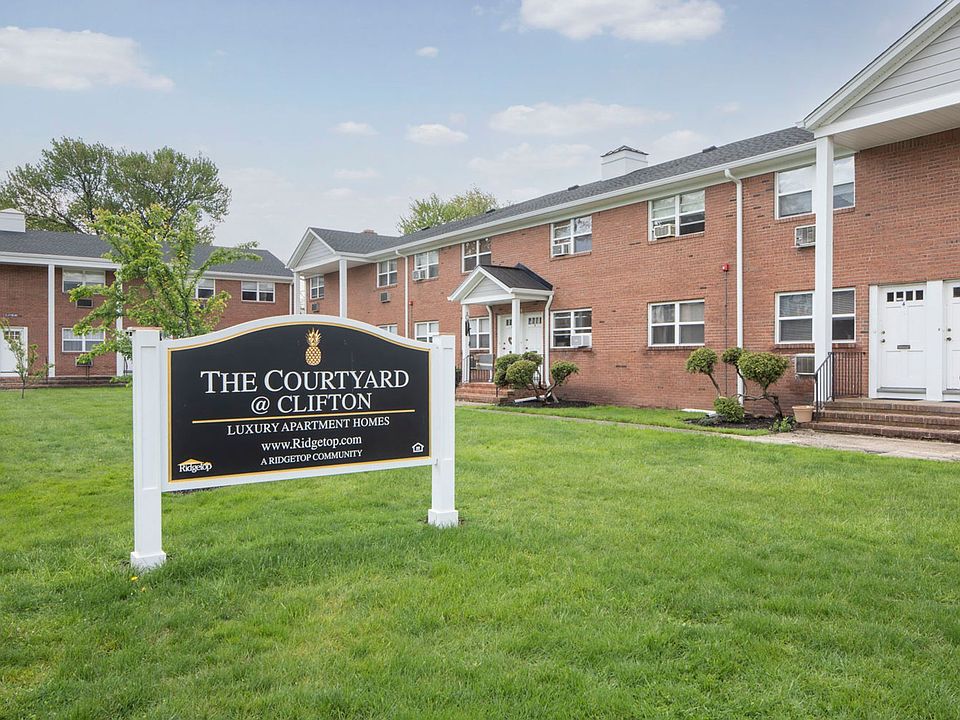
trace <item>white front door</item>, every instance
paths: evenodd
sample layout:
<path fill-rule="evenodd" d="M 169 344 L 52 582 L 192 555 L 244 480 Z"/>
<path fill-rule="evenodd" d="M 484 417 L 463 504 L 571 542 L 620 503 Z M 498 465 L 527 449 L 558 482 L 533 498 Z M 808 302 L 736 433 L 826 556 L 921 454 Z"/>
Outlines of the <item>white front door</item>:
<path fill-rule="evenodd" d="M 522 349 L 523 352 L 532 351 L 543 354 L 543 312 L 522 313 L 521 320 L 523 326 Z"/>
<path fill-rule="evenodd" d="M 921 391 L 926 387 L 925 376 L 925 284 L 881 288 L 879 300 L 879 385 L 881 390 L 908 390 Z"/>
<path fill-rule="evenodd" d="M 960 391 L 960 281 L 945 283 L 944 295 L 946 308 L 945 345 L 946 356 L 945 361 L 945 369 L 946 375 L 945 388 L 954 391 Z"/>
<path fill-rule="evenodd" d="M 514 352 L 513 336 L 512 319 L 512 315 L 498 315 L 497 338 L 498 356 Z"/>
<path fill-rule="evenodd" d="M 12 350 L 6 341 L 6 337 L 11 336 L 16 336 L 19 340 L 22 347 L 27 347 L 27 329 L 23 327 L 19 327 L 15 328 L 11 327 L 0 338 L 0 373 L 7 374 L 16 373 L 16 359 Z"/>

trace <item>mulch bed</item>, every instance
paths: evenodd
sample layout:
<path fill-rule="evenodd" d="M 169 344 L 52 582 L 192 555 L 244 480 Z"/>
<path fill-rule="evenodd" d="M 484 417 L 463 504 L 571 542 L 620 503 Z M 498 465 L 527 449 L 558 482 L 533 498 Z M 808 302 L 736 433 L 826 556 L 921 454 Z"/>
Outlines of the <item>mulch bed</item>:
<path fill-rule="evenodd" d="M 683 421 L 694 426 L 703 426 L 742 429 L 760 429 L 769 430 L 774 421 L 774 417 L 761 417 L 748 415 L 742 423 L 734 423 L 721 420 L 718 416 L 707 416 L 703 418 L 687 419 Z"/>
<path fill-rule="evenodd" d="M 530 401 L 518 402 L 515 401 L 508 404 L 515 407 L 551 408 L 553 409 L 564 408 L 574 408 L 591 407 L 595 403 L 580 401 L 569 401 L 563 400 L 556 402 L 545 403 L 534 400 L 528 400 Z"/>

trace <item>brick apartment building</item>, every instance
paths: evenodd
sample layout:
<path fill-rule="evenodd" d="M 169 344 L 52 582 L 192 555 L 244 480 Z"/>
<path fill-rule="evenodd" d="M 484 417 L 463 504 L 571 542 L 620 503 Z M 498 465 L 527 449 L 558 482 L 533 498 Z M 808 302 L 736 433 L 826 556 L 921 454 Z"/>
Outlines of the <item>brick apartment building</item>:
<path fill-rule="evenodd" d="M 0 316 L 9 322 L 11 329 L 28 343 L 37 345 L 40 359 L 51 364 L 50 378 L 79 377 L 111 377 L 127 371 L 122 356 L 103 355 L 94 359 L 91 366 L 78 366 L 78 357 L 103 339 L 103 333 L 77 337 L 72 330 L 73 325 L 87 314 L 98 298 L 82 307 L 69 301 L 69 290 L 81 284 L 101 284 L 111 282 L 115 266 L 103 257 L 107 250 L 106 244 L 95 236 L 76 233 L 26 230 L 24 215 L 16 210 L 2 210 L 0 214 Z M 266 316 L 288 314 L 292 308 L 291 294 L 292 274 L 277 257 L 264 250 L 256 250 L 263 260 L 240 262 L 218 267 L 204 278 L 197 292 L 200 297 L 224 290 L 232 295 L 220 324 L 226 326 Z M 0 382 L 14 375 L 14 360 L 7 344 L 0 339 Z"/>
<path fill-rule="evenodd" d="M 571 359 L 581 367 L 565 396 L 598 402 L 669 407 L 708 407 L 715 393 L 705 378 L 686 375 L 683 362 L 691 349 L 705 344 L 718 350 L 733 345 L 788 355 L 792 367 L 778 389 L 787 404 L 811 401 L 815 369 L 829 388 L 841 384 L 871 398 L 960 400 L 960 0 L 947 0 L 818 107 L 800 125 L 649 166 L 645 153 L 624 146 L 602 157 L 602 179 L 469 218 L 398 237 L 309 227 L 287 265 L 295 274 L 297 310 L 353 317 L 410 337 L 426 340 L 439 333 L 456 335 L 465 379 L 486 381 L 490 355 L 533 348 L 553 360 Z M 720 377 L 728 395 L 736 392 L 736 378 Z"/>

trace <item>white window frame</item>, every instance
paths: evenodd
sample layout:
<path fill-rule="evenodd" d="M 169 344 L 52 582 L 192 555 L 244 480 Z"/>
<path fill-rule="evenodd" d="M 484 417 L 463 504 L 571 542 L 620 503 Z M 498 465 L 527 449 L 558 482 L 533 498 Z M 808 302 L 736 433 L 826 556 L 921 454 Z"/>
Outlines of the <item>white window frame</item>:
<path fill-rule="evenodd" d="M 466 241 L 461 244 L 461 268 L 463 273 L 467 273 L 482 265 L 488 265 L 492 264 L 492 243 L 489 237 L 476 240 Z M 468 269 L 465 264 L 468 259 L 474 259 L 475 265 Z M 481 244 L 486 242 L 487 250 L 481 252 Z M 473 252 L 468 252 L 469 246 L 473 246 Z M 485 255 L 487 259 L 485 263 L 481 260 Z"/>
<path fill-rule="evenodd" d="M 551 326 L 550 341 L 552 349 L 566 350 L 569 349 L 581 349 L 573 347 L 572 340 L 573 336 L 584 336 L 589 337 L 589 344 L 581 347 L 588 348 L 592 348 L 592 308 L 577 308 L 569 310 L 559 310 L 551 312 Z M 576 326 L 574 323 L 576 317 L 576 313 L 582 313 L 585 312 L 590 312 L 590 326 L 584 325 Z M 570 328 L 557 328 L 557 319 L 563 316 L 569 316 L 570 322 Z M 556 340 L 558 336 L 569 336 L 571 339 L 569 345 L 557 345 Z"/>
<path fill-rule="evenodd" d="M 63 293 L 68 293 L 76 287 L 101 285 L 106 285 L 106 270 L 84 269 L 64 269 L 61 273 L 61 287 Z M 71 281 L 71 287 L 67 287 L 67 275 L 80 276 L 80 281 Z"/>
<path fill-rule="evenodd" d="M 557 222 L 551 224 L 551 257 L 563 256 L 557 252 L 564 245 L 569 246 L 569 252 L 562 255 L 578 255 L 592 252 L 592 215 L 584 215 L 570 218 L 566 220 Z M 577 242 L 578 238 L 582 240 L 586 237 L 590 238 L 588 248 L 577 250 Z M 577 221 L 588 221 L 589 227 L 585 230 L 577 230 Z M 562 226 L 566 226 L 566 232 L 558 236 L 558 231 Z"/>
<path fill-rule="evenodd" d="M 815 164 L 801 166 L 779 171 L 775 174 L 775 192 L 774 207 L 776 219 L 790 219 L 814 215 L 813 204 L 813 186 L 815 182 Z M 796 190 L 786 193 L 780 193 L 781 174 L 805 170 L 813 168 L 813 172 L 809 189 Z M 781 197 L 803 194 L 809 192 L 811 196 L 811 211 L 785 214 L 781 213 L 780 206 Z M 850 161 L 853 167 L 853 201 L 851 205 L 841 207 L 837 207 L 834 199 L 834 211 L 848 209 L 856 207 L 856 165 L 855 156 L 849 156 L 845 158 L 834 158 L 834 198 L 838 184 L 836 180 L 836 163 Z M 849 183 L 839 183 L 844 185 Z"/>
<path fill-rule="evenodd" d="M 705 345 L 705 299 L 691 299 L 693 300 L 658 302 L 648 304 L 648 347 L 700 347 Z M 704 342 L 694 343 L 681 342 L 681 327 L 686 326 L 694 326 L 701 324 L 704 328 Z M 703 304 L 704 312 L 704 319 L 697 321 L 681 321 L 681 305 Z M 674 327 L 674 341 L 670 343 L 655 343 L 653 329 L 656 327 Z M 655 323 L 653 319 L 655 307 L 674 306 L 674 320 L 670 322 L 661 322 Z"/>
<path fill-rule="evenodd" d="M 440 334 L 439 321 L 423 321 L 414 323 L 414 331 L 415 339 L 424 342 L 432 342 L 435 337 Z"/>
<path fill-rule="evenodd" d="M 194 299 L 199 300 L 206 300 L 212 297 L 216 294 L 216 279 L 200 277 L 197 282 L 194 289 Z M 199 295 L 201 290 L 209 290 L 211 294 L 203 296 Z"/>
<path fill-rule="evenodd" d="M 241 302 L 275 303 L 276 299 L 276 287 L 274 282 L 270 281 L 241 281 Z M 256 299 L 248 299 L 243 297 L 245 293 L 252 293 L 256 294 Z M 269 294 L 269 299 L 263 299 Z"/>
<path fill-rule="evenodd" d="M 492 333 L 490 319 L 488 316 L 469 317 L 469 321 L 470 330 L 468 342 L 468 349 L 473 350 L 489 352 L 492 346 Z M 485 335 L 487 341 L 485 345 L 479 344 L 479 338 Z M 482 329 L 482 324 L 486 324 L 486 330 Z"/>
<path fill-rule="evenodd" d="M 377 262 L 377 288 L 392 287 L 398 285 L 397 258 L 393 258 Z"/>
<path fill-rule="evenodd" d="M 689 235 L 694 235 L 705 232 L 706 224 L 705 197 L 705 190 L 695 190 L 689 192 L 648 200 L 648 239 L 655 240 L 654 233 L 655 222 L 666 224 L 667 216 L 660 218 L 654 218 L 654 204 L 668 200 L 673 200 L 674 207 L 672 221 L 675 227 L 675 232 L 673 236 L 678 238 Z M 703 213 L 703 229 L 684 233 L 682 231 L 683 217 Z M 701 195 L 701 209 L 682 211 L 681 207 L 683 198 L 695 195 Z"/>
<path fill-rule="evenodd" d="M 324 275 L 320 274 L 308 277 L 308 294 L 310 300 L 316 300 L 323 299 L 325 294 L 325 284 Z"/>
<path fill-rule="evenodd" d="M 811 309 L 814 295 L 813 291 L 792 291 L 776 293 L 775 298 L 775 345 L 810 345 L 815 342 L 812 335 L 813 313 L 809 315 L 782 317 L 781 314 L 780 298 L 786 296 L 811 295 Z M 845 288 L 835 288 L 832 293 L 849 292 L 853 293 L 854 313 L 831 313 L 831 339 L 834 344 L 856 344 L 856 290 L 853 286 Z M 811 320 L 811 336 L 809 340 L 803 340 L 785 341 L 781 339 L 781 320 Z M 852 319 L 854 323 L 854 337 L 846 340 L 836 340 L 832 339 L 833 329 L 833 322 L 837 319 Z"/>
<path fill-rule="evenodd" d="M 378 325 L 378 328 L 387 332 L 394 334 L 398 334 L 398 324 L 386 324 L 384 325 Z"/>
<path fill-rule="evenodd" d="M 432 250 L 421 253 L 414 254 L 413 271 L 426 270 L 426 279 L 433 279 L 439 277 L 439 250 Z"/>
<path fill-rule="evenodd" d="M 65 354 L 80 354 L 90 352 L 98 345 L 105 341 L 105 330 L 94 331 L 82 336 L 75 335 L 73 331 L 72 327 L 65 327 L 61 329 L 61 351 Z M 80 342 L 80 349 L 67 349 L 67 342 Z"/>

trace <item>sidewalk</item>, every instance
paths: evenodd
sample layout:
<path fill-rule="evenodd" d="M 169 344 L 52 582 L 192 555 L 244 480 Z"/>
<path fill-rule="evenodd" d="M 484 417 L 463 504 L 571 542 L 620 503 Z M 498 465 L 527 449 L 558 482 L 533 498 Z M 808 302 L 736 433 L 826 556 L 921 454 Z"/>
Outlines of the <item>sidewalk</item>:
<path fill-rule="evenodd" d="M 536 417 L 568 421 L 611 425 L 666 432 L 689 433 L 763 444 L 792 445 L 857 452 L 890 457 L 931 460 L 949 462 L 960 462 L 960 444 L 931 441 L 890 438 L 850 434 L 826 433 L 800 429 L 792 432 L 757 436 L 747 436 L 718 433 L 693 429 L 684 429 L 600 420 L 536 413 L 515 413 L 523 417 Z M 468 404 L 483 412 L 501 412 L 496 410 L 486 409 L 482 405 Z"/>

